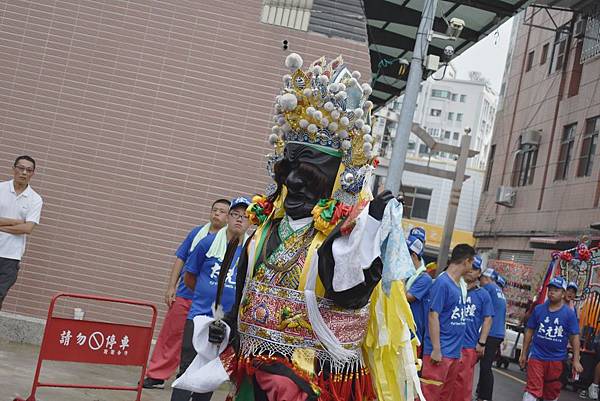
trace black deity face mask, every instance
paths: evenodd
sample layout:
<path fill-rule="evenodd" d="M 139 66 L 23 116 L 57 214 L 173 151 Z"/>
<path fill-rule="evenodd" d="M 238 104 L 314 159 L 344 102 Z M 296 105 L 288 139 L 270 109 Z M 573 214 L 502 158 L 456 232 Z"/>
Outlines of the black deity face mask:
<path fill-rule="evenodd" d="M 309 217 L 313 208 L 320 199 L 330 197 L 341 159 L 328 155 L 306 145 L 292 143 L 287 145 L 284 151 L 284 157 L 275 168 L 276 180 L 279 185 L 285 184 L 288 190 L 284 205 L 287 215 L 294 219 Z"/>

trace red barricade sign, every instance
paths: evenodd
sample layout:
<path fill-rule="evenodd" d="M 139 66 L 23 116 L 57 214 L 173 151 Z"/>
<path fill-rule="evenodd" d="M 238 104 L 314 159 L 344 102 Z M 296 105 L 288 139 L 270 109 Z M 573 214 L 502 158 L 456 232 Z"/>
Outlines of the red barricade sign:
<path fill-rule="evenodd" d="M 141 400 L 143 382 L 146 370 L 146 363 L 149 353 L 152 336 L 156 321 L 157 313 L 156 307 L 150 303 L 139 301 L 81 294 L 64 294 L 56 294 L 52 299 L 48 311 L 46 324 L 30 395 L 26 400 L 17 396 L 13 401 L 36 401 L 36 391 L 41 387 L 135 391 L 137 401 Z M 42 365 L 45 360 L 65 362 L 72 362 L 134 366 L 141 367 L 138 381 L 136 386 L 128 385 L 106 385 L 81 383 L 53 383 L 40 381 L 40 376 Z M 66 298 L 126 305 L 145 308 L 151 311 L 151 323 L 146 326 L 131 325 L 107 322 L 100 322 L 88 320 L 78 320 L 54 317 L 54 311 L 56 303 L 59 298 Z"/>
<path fill-rule="evenodd" d="M 152 329 L 147 327 L 60 318 L 53 318 L 48 321 L 46 328 L 48 342 L 45 347 L 41 350 L 42 358 L 48 360 L 120 365 L 143 365 L 146 361 L 146 355 L 151 339 Z"/>

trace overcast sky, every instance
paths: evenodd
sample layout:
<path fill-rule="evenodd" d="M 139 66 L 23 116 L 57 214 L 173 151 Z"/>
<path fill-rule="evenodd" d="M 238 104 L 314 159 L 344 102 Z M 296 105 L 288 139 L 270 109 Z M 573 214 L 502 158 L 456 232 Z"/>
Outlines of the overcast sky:
<path fill-rule="evenodd" d="M 452 62 L 457 71 L 457 78 L 462 79 L 468 79 L 468 75 L 470 71 L 477 71 L 481 72 L 483 76 L 489 80 L 493 89 L 499 94 L 502 81 L 507 53 L 509 48 L 512 25 L 512 18 L 511 18 L 485 38 L 480 41 L 463 53 L 455 58 Z"/>

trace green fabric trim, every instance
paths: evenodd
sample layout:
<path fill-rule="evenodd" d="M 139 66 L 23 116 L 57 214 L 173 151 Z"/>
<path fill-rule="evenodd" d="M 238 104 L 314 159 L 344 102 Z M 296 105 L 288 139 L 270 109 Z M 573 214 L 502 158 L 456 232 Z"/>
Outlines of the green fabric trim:
<path fill-rule="evenodd" d="M 249 379 L 245 378 L 242 383 L 240 387 L 238 392 L 235 397 L 235 401 L 254 401 L 255 399 L 253 382 L 252 384 Z"/>
<path fill-rule="evenodd" d="M 287 143 L 295 143 L 305 145 L 317 150 L 323 153 L 336 157 L 341 158 L 342 156 L 342 152 L 338 150 L 336 150 L 326 146 L 305 142 L 295 141 L 290 141 Z"/>
<path fill-rule="evenodd" d="M 320 217 L 324 219 L 325 221 L 329 222 L 332 220 L 335 210 L 337 203 L 338 202 L 334 200 L 330 202 L 330 199 L 326 199 L 324 200 L 319 201 L 319 206 L 323 208 L 323 209 L 320 214 Z"/>
<path fill-rule="evenodd" d="M 255 252 L 254 269 L 257 268 L 256 263 L 261 254 L 260 251 L 262 248 L 266 238 L 267 233 L 272 223 L 272 219 L 269 219 L 265 224 L 264 228 L 262 229 L 261 236 L 257 245 Z M 255 275 L 253 270 L 251 278 Z"/>

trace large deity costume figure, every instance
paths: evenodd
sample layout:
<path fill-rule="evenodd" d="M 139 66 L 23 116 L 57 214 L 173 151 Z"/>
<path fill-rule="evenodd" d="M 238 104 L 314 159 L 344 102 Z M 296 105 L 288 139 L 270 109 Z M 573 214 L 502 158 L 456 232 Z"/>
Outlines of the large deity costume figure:
<path fill-rule="evenodd" d="M 360 73 L 348 71 L 340 57 L 327 64 L 324 58 L 317 60 L 304 72 L 300 56 L 291 53 L 285 61 L 292 74 L 284 76 L 284 88 L 276 100 L 275 125 L 268 140 L 274 149 L 268 160 L 269 171 L 275 182 L 270 196 L 256 197 L 247 212 L 258 228 L 247 244 L 238 266 L 236 303 L 222 322 L 196 321 L 198 338 L 208 332 L 209 339 L 195 342 L 201 361 L 196 372 L 187 372 L 176 386 L 194 382 L 194 391 L 212 391 L 204 382 L 218 383 L 219 374 L 234 383 L 232 398 L 237 401 L 290 401 L 395 400 L 412 399 L 415 392 L 420 393 L 409 329 L 415 330 L 401 280 L 414 272 L 403 238 L 399 219 L 390 206 L 402 207 L 387 190 L 373 199 L 369 187 L 375 160 L 370 124 L 370 86 L 359 84 Z M 202 350 L 210 347 L 220 352 L 218 362 Z"/>

